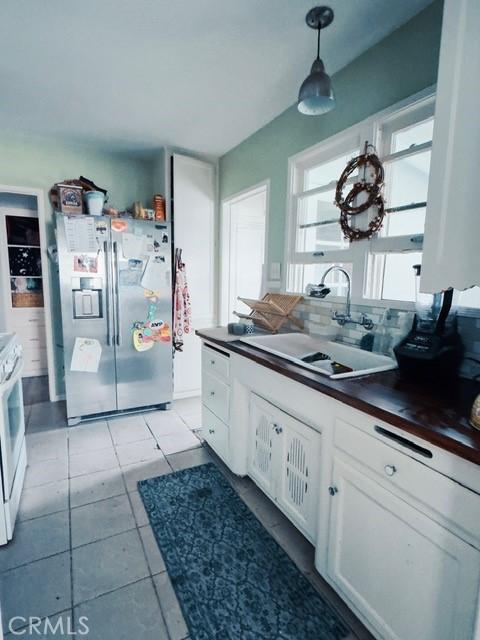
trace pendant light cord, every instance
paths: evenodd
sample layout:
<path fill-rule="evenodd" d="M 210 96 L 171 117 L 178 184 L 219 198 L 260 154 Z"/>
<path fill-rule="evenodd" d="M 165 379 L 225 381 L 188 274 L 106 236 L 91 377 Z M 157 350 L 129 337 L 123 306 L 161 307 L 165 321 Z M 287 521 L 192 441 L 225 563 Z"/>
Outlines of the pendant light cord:
<path fill-rule="evenodd" d="M 320 35 L 321 27 L 318 28 L 317 46 L 317 60 L 319 60 L 320 42 Z"/>

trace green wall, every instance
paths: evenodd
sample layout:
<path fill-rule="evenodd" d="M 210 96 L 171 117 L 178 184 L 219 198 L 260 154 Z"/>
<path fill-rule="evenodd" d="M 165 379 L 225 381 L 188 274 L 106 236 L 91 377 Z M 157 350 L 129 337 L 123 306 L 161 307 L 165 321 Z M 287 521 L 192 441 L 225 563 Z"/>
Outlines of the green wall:
<path fill-rule="evenodd" d="M 302 116 L 294 105 L 219 159 L 220 198 L 224 199 L 265 179 L 270 179 L 270 197 L 268 255 L 268 262 L 283 262 L 286 196 L 287 192 L 287 162 L 289 157 L 397 102 L 435 83 L 437 74 L 443 1 L 436 1 L 408 22 L 333 76 L 333 84 L 336 96 L 337 107 L 330 113 L 316 117 Z M 299 78 L 299 87 L 303 78 Z"/>
<path fill-rule="evenodd" d="M 7 134 L 1 133 L 0 138 L 0 184 L 36 188 L 44 191 L 49 243 L 54 241 L 52 213 L 47 193 L 53 184 L 64 179 L 75 178 L 84 175 L 109 191 L 109 201 L 114 207 L 124 208 L 137 199 L 150 204 L 154 188 L 155 175 L 153 163 L 145 159 L 108 152 L 97 147 L 70 143 L 60 140 L 30 136 Z M 52 316 L 54 333 L 55 355 L 55 365 L 58 391 L 61 395 L 64 391 L 63 378 L 63 360 L 60 305 L 55 267 L 51 265 Z"/>

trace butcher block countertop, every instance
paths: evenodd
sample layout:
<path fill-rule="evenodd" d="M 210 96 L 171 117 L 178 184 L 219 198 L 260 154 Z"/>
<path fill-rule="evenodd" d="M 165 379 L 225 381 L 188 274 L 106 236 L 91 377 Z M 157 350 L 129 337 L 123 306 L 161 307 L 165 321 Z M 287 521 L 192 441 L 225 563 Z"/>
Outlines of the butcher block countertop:
<path fill-rule="evenodd" d="M 285 359 L 265 352 L 241 342 L 237 336 L 229 335 L 225 328 L 218 328 L 196 330 L 198 336 L 228 351 L 238 354 L 291 379 L 303 384 L 352 407 L 415 435 L 435 445 L 476 464 L 480 464 L 480 431 L 470 426 L 468 420 L 471 406 L 476 395 L 480 390 L 480 384 L 462 379 L 448 386 L 423 385 L 404 379 L 398 370 L 389 371 L 360 377 L 334 380 L 301 367 Z"/>

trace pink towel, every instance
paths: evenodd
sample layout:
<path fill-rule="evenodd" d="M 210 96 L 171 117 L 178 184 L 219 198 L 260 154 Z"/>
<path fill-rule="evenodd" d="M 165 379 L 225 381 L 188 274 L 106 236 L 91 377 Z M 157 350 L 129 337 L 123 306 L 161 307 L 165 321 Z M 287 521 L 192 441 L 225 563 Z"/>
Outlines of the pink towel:
<path fill-rule="evenodd" d="M 186 276 L 185 265 L 182 261 L 181 257 L 182 251 L 178 248 L 175 253 L 175 278 L 174 301 L 173 336 L 173 346 L 176 351 L 183 351 L 183 336 L 190 333 L 191 306 L 189 293 Z"/>

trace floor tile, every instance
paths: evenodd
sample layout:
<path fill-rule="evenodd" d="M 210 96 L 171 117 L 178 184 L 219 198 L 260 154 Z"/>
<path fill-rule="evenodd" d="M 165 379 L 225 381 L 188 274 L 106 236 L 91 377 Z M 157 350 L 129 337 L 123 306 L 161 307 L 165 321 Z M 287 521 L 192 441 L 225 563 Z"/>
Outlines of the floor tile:
<path fill-rule="evenodd" d="M 75 617 L 85 616 L 88 620 L 89 631 L 88 640 L 168 640 L 168 635 L 153 585 L 152 580 L 148 578 L 109 593 L 75 608 Z"/>
<path fill-rule="evenodd" d="M 162 460 L 157 460 L 140 463 L 123 467 L 122 468 L 128 492 L 137 491 L 137 483 L 141 480 L 147 479 L 171 473 L 171 468 L 165 458 L 160 459 Z"/>
<path fill-rule="evenodd" d="M 169 634 L 171 640 L 183 640 L 188 634 L 188 629 L 182 613 L 180 607 L 179 603 L 167 572 L 163 572 L 154 576 L 153 579 Z"/>
<path fill-rule="evenodd" d="M 67 453 L 67 439 L 68 441 L 67 428 L 45 433 L 39 432 L 26 434 L 27 458 L 30 463 L 66 457 Z"/>
<path fill-rule="evenodd" d="M 125 444 L 151 438 L 152 434 L 148 428 L 142 414 L 132 414 L 126 416 L 110 419 L 108 421 L 109 428 L 111 433 L 114 444 Z"/>
<path fill-rule="evenodd" d="M 2 617 L 4 628 L 7 628 L 8 622 L 13 616 L 20 616 L 26 618 L 30 616 L 37 616 L 41 618 L 69 609 L 71 602 L 70 553 L 63 553 L 4 573 L 1 580 L 2 588 Z"/>
<path fill-rule="evenodd" d="M 43 516 L 67 509 L 69 508 L 68 484 L 68 480 L 64 479 L 56 482 L 28 489 L 24 489 L 21 498 L 18 516 L 18 521 L 27 520 Z"/>
<path fill-rule="evenodd" d="M 76 507 L 119 495 L 125 493 L 126 491 L 122 473 L 119 467 L 90 474 L 75 477 L 70 479 L 70 498 L 71 508 Z"/>
<path fill-rule="evenodd" d="M 31 405 L 31 409 L 29 418 L 28 427 L 28 432 L 39 431 L 48 431 L 66 427 L 66 405 L 64 401 L 63 401 L 53 403 L 49 402 L 43 402 Z"/>
<path fill-rule="evenodd" d="M 201 409 L 197 410 L 180 415 L 181 418 L 190 430 L 197 430 L 202 428 L 202 414 Z"/>
<path fill-rule="evenodd" d="M 73 455 L 102 449 L 106 449 L 113 446 L 108 426 L 106 421 L 102 420 L 91 423 L 83 424 L 69 428 L 69 454 Z"/>
<path fill-rule="evenodd" d="M 57 513 L 28 521 L 16 523 L 14 539 L 7 545 L 0 548 L 0 567 L 2 571 L 32 562 L 67 550 L 70 546 L 69 537 L 69 516 L 67 511 Z"/>
<path fill-rule="evenodd" d="M 71 514 L 71 523 L 72 547 L 76 547 L 118 534 L 136 527 L 136 524 L 127 494 L 118 496 L 72 509 Z"/>
<path fill-rule="evenodd" d="M 154 536 L 152 528 L 148 525 L 139 528 L 139 530 L 148 564 L 152 575 L 162 572 L 166 570 L 165 564 L 157 543 Z"/>
<path fill-rule="evenodd" d="M 142 462 L 163 458 L 163 454 L 159 449 L 156 441 L 153 437 L 148 440 L 142 440 L 138 442 L 133 442 L 128 444 L 116 445 L 116 451 L 121 466 L 125 466 Z"/>
<path fill-rule="evenodd" d="M 49 401 L 48 376 L 37 376 L 24 378 L 22 379 L 23 387 L 23 396 L 25 405 L 29 405 Z"/>
<path fill-rule="evenodd" d="M 213 461 L 208 451 L 203 447 L 198 447 L 200 448 L 193 449 L 167 456 L 167 459 L 173 470 L 175 471 L 205 464 Z"/>
<path fill-rule="evenodd" d="M 101 449 L 87 453 L 71 455 L 70 458 L 70 477 L 72 478 L 78 476 L 94 473 L 98 471 L 102 471 L 118 467 L 118 461 L 113 448 Z"/>
<path fill-rule="evenodd" d="M 193 397 L 185 398 L 173 401 L 173 409 L 182 416 L 194 412 L 200 412 L 202 403 L 201 396 L 195 396 Z"/>
<path fill-rule="evenodd" d="M 129 494 L 131 502 L 135 519 L 138 527 L 141 527 L 149 523 L 149 520 L 140 495 L 138 491 L 133 491 Z"/>
<path fill-rule="evenodd" d="M 175 433 L 179 430 L 183 431 L 186 425 L 180 417 L 175 411 L 169 410 L 171 411 L 157 411 L 143 414 L 149 428 L 155 437 L 160 437 L 171 433 Z"/>
<path fill-rule="evenodd" d="M 74 603 L 78 604 L 119 588 L 125 586 L 149 575 L 149 571 L 138 532 L 134 530 L 110 538 L 77 548 L 72 550 L 74 598 Z"/>
<path fill-rule="evenodd" d="M 157 441 L 162 451 L 165 455 L 169 455 L 190 449 L 200 446 L 200 441 L 189 429 L 184 427 L 184 430 L 174 433 L 157 437 Z"/>
<path fill-rule="evenodd" d="M 28 463 L 24 484 L 24 489 L 43 485 L 65 479 L 68 477 L 68 461 L 66 457 L 57 459 Z"/>

